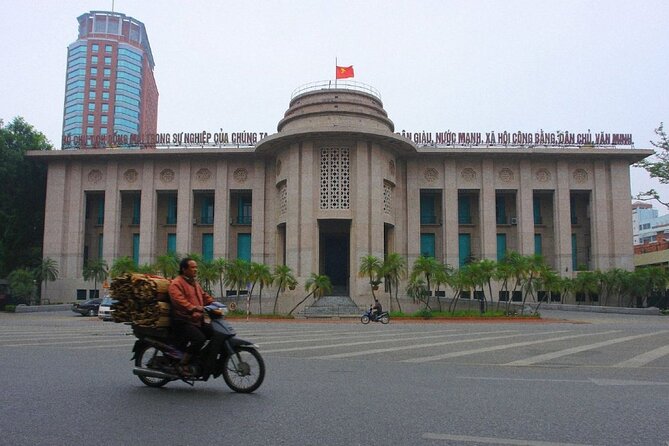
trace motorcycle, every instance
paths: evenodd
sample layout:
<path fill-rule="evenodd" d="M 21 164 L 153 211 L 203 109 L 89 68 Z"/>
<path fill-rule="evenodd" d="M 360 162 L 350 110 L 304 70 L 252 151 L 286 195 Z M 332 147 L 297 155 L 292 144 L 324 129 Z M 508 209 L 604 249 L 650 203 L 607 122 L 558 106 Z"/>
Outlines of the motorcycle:
<path fill-rule="evenodd" d="M 188 374 L 184 373 L 179 366 L 184 354 L 184 345 L 166 328 L 150 328 L 133 325 L 133 334 L 138 338 L 133 348 L 132 360 L 136 361 L 132 372 L 148 387 L 161 387 L 170 382 L 180 380 L 192 385 L 197 381 L 207 381 L 210 377 L 217 378 L 222 375 L 225 382 L 233 391 L 241 393 L 250 393 L 258 389 L 264 380 L 265 372 L 265 365 L 256 344 L 237 338 L 235 330 L 224 318 L 228 308 L 224 305 L 216 302 L 204 307 L 205 319 L 209 318 L 215 334 L 200 351 Z"/>
<path fill-rule="evenodd" d="M 361 317 L 361 321 L 363 324 L 367 324 L 371 321 L 376 322 L 380 322 L 383 324 L 388 324 L 390 319 L 388 311 L 383 311 L 376 315 L 372 315 L 372 310 L 370 307 Z"/>

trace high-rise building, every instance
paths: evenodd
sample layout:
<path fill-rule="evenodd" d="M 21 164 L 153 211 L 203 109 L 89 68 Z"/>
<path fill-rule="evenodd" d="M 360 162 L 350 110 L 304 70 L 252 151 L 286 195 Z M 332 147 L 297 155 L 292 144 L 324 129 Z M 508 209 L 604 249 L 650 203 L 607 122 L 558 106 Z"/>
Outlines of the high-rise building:
<path fill-rule="evenodd" d="M 62 148 L 84 148 L 121 146 L 143 140 L 143 135 L 155 135 L 157 128 L 157 114 L 158 92 L 153 73 L 154 61 L 144 23 L 120 13 L 103 11 L 92 11 L 78 17 L 79 28 L 77 40 L 68 46 L 68 51 L 64 107 Z"/>

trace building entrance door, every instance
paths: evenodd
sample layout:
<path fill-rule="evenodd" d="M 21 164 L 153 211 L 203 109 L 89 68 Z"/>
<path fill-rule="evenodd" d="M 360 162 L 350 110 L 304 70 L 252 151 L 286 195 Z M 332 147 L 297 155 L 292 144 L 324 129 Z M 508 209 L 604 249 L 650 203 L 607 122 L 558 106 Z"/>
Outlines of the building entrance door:
<path fill-rule="evenodd" d="M 348 295 L 349 289 L 349 270 L 350 220 L 319 220 L 320 238 L 320 273 L 329 277 L 333 287 L 332 295 Z"/>

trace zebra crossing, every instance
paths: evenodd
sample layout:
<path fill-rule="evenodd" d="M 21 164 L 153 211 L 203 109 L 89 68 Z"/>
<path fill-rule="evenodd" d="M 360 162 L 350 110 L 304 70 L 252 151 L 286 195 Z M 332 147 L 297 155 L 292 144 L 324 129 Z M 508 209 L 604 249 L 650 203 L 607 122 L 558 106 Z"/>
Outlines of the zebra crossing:
<path fill-rule="evenodd" d="M 344 321 L 328 323 L 272 321 L 268 322 L 232 320 L 239 336 L 256 343 L 268 361 L 274 357 L 316 360 L 383 361 L 411 364 L 441 363 L 494 365 L 509 367 L 544 367 L 568 365 L 574 367 L 607 367 L 625 369 L 659 368 L 669 370 L 669 325 L 665 323 L 651 324 L 547 324 L 497 323 L 474 324 L 460 323 L 392 323 L 386 326 L 364 326 L 358 323 Z M 33 349 L 45 348 L 71 350 L 129 351 L 135 340 L 128 325 L 74 317 L 62 317 L 45 326 L 37 323 L 40 319 L 30 319 L 25 323 L 8 323 L 0 317 L 0 352 L 16 348 Z"/>

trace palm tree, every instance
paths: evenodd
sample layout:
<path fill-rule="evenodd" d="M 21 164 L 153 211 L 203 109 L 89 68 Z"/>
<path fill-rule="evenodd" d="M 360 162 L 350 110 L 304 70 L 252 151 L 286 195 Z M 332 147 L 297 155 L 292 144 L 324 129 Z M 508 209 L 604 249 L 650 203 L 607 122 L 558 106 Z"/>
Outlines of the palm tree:
<path fill-rule="evenodd" d="M 457 304 L 463 291 L 471 291 L 474 287 L 473 276 L 469 270 L 470 263 L 461 268 L 454 273 L 451 279 L 451 285 L 455 290 L 454 298 L 449 307 L 449 311 L 454 314 Z"/>
<path fill-rule="evenodd" d="M 156 270 L 162 273 L 163 277 L 170 278 L 174 278 L 178 274 L 179 270 L 179 258 L 177 254 L 171 252 L 157 257 L 155 265 Z"/>
<path fill-rule="evenodd" d="M 497 282 L 501 282 L 500 290 L 500 294 L 506 291 L 507 295 L 507 305 L 510 298 L 508 295 L 509 294 L 509 289 L 508 287 L 510 278 L 513 278 L 513 268 L 511 264 L 506 260 L 509 258 L 506 258 L 499 262 L 498 261 L 497 267 L 493 276 L 493 277 Z M 501 301 L 498 296 L 497 309 L 498 311 Z"/>
<path fill-rule="evenodd" d="M 288 316 L 292 315 L 293 311 L 301 305 L 309 297 L 313 295 L 316 300 L 325 294 L 332 292 L 332 285 L 328 276 L 311 273 L 305 284 L 305 290 L 308 294 L 289 311 Z"/>
<path fill-rule="evenodd" d="M 401 313 L 401 306 L 398 298 L 399 282 L 402 279 L 406 277 L 406 260 L 399 254 L 395 252 L 388 254 L 384 260 L 382 267 L 382 274 L 388 285 L 391 299 L 390 300 L 392 303 L 392 295 L 394 289 L 398 309 Z"/>
<path fill-rule="evenodd" d="M 33 296 L 35 284 L 35 277 L 33 272 L 25 268 L 20 268 L 11 272 L 7 277 L 12 294 L 19 299 L 24 299 L 30 304 L 32 304 L 31 296 Z"/>
<path fill-rule="evenodd" d="M 431 293 L 431 280 L 434 273 L 438 271 L 440 267 L 440 263 L 433 257 L 420 255 L 415 261 L 412 269 L 411 278 L 414 279 L 422 275 L 424 277 L 426 284 L 426 307 L 429 307 L 429 300 Z"/>
<path fill-rule="evenodd" d="M 259 286 L 259 314 L 262 314 L 262 292 L 264 287 L 271 285 L 272 281 L 272 275 L 270 269 L 267 265 L 253 262 L 250 269 L 250 280 L 252 281 L 252 285 L 250 295 L 251 295 L 257 283 Z M 247 307 L 247 314 L 248 312 L 248 305 Z"/>
<path fill-rule="evenodd" d="M 420 302 L 424 302 L 426 310 L 431 310 L 431 307 L 429 305 L 429 298 L 427 297 L 429 293 L 428 288 L 425 281 L 422 277 L 414 276 L 409 278 L 406 291 L 408 296 L 412 297 L 414 301 L 418 300 Z"/>
<path fill-rule="evenodd" d="M 132 258 L 127 256 L 123 256 L 118 258 L 113 261 L 111 269 L 109 270 L 109 274 L 113 279 L 127 273 L 131 273 L 136 272 L 136 266 Z"/>
<path fill-rule="evenodd" d="M 94 289 L 97 290 L 97 283 L 98 281 L 102 283 L 109 275 L 107 263 L 104 259 L 99 258 L 97 259 L 89 260 L 85 265 L 82 273 L 84 280 L 93 280 L 94 284 Z M 134 263 L 131 258 L 127 257 L 130 261 L 134 269 Z"/>
<path fill-rule="evenodd" d="M 273 314 L 277 314 L 276 313 L 278 298 L 280 293 L 285 291 L 285 288 L 288 287 L 293 290 L 297 284 L 297 281 L 294 276 L 290 267 L 286 265 L 275 265 L 273 275 L 273 282 L 277 288 L 274 304 L 273 310 Z"/>
<path fill-rule="evenodd" d="M 155 274 L 157 271 L 154 265 L 147 263 L 146 263 L 139 265 L 137 268 L 137 272 L 143 274 Z"/>
<path fill-rule="evenodd" d="M 432 277 L 435 287 L 435 297 L 438 303 L 439 311 L 442 311 L 442 305 L 438 295 L 441 285 L 450 285 L 453 272 L 453 268 L 449 265 L 439 263 L 437 268 Z"/>
<path fill-rule="evenodd" d="M 593 271 L 583 271 L 578 273 L 576 277 L 573 280 L 574 293 L 576 294 L 580 293 L 585 297 L 589 297 L 594 294 L 598 294 L 600 289 L 598 279 L 596 275 Z"/>
<path fill-rule="evenodd" d="M 375 290 L 381 282 L 380 278 L 382 273 L 382 261 L 378 257 L 371 255 L 366 255 L 361 258 L 358 274 L 361 278 L 366 276 L 369 278 L 369 282 L 374 300 L 376 300 Z"/>
<path fill-rule="evenodd" d="M 220 288 L 220 294 L 221 298 L 224 298 L 224 286 L 225 282 L 224 277 L 225 272 L 227 271 L 229 262 L 225 258 L 219 257 L 213 261 L 214 266 L 219 276 L 219 280 L 218 280 Z"/>
<path fill-rule="evenodd" d="M 48 257 L 42 259 L 35 271 L 35 279 L 38 283 L 39 288 L 41 288 L 41 283 L 44 282 L 44 297 L 48 296 L 47 295 L 47 285 L 49 281 L 55 281 L 58 277 L 59 274 L 58 265 L 56 261 Z M 41 297 L 39 302 L 41 304 Z"/>
<path fill-rule="evenodd" d="M 200 260 L 198 263 L 198 277 L 204 288 L 207 293 L 212 294 L 212 285 L 216 283 L 219 278 L 219 274 L 217 269 L 213 262 L 205 260 Z"/>
<path fill-rule="evenodd" d="M 250 263 L 243 259 L 238 258 L 233 261 L 228 263 L 228 267 L 225 275 L 226 277 L 225 282 L 227 286 L 233 287 L 236 291 L 236 296 L 235 303 L 238 304 L 241 291 L 241 289 L 245 288 L 249 278 Z"/>

